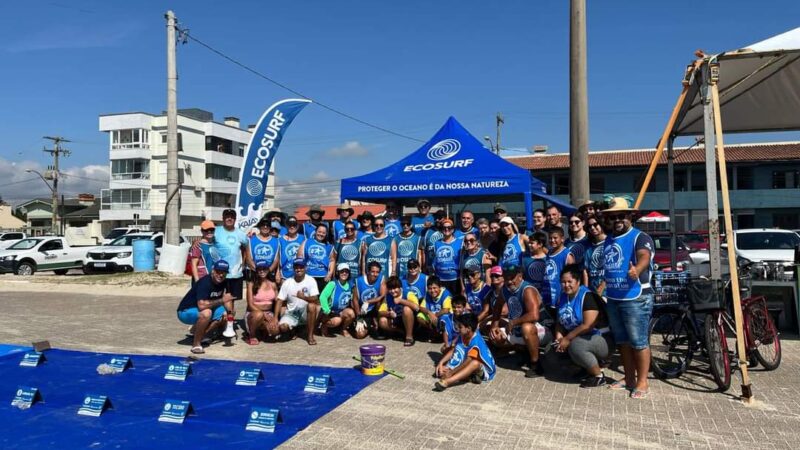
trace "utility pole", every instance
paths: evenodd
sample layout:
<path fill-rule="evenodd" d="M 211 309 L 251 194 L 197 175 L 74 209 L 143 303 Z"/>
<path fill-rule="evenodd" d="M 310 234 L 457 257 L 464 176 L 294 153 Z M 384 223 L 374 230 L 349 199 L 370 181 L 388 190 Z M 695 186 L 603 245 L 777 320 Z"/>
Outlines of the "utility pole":
<path fill-rule="evenodd" d="M 44 148 L 43 151 L 49 153 L 53 156 L 53 167 L 50 173 L 53 185 L 52 188 L 51 204 L 52 212 L 52 220 L 51 229 L 53 234 L 57 235 L 59 230 L 58 224 L 58 188 L 59 166 L 59 156 L 68 156 L 72 153 L 69 150 L 61 148 L 61 142 L 72 142 L 67 139 L 59 136 L 44 136 L 44 138 L 53 141 L 53 149 Z"/>
<path fill-rule="evenodd" d="M 179 188 L 177 122 L 177 80 L 176 57 L 176 19 L 173 11 L 169 10 L 165 15 L 167 22 L 167 180 L 165 226 L 165 236 L 167 244 L 179 245 L 180 214 L 177 193 Z"/>
<path fill-rule="evenodd" d="M 496 116 L 496 154 L 499 155 L 501 146 L 500 141 L 501 125 L 504 124 L 504 119 L 501 113 L 499 111 Z"/>
<path fill-rule="evenodd" d="M 587 59 L 585 0 L 570 0 L 570 200 L 573 205 L 579 206 L 589 199 L 588 131 Z"/>

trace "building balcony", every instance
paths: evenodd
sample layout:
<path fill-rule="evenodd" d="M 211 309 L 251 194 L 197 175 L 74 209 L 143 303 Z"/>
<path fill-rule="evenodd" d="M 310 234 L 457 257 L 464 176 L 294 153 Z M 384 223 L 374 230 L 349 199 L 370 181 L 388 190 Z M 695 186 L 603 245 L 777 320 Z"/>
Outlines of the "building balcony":
<path fill-rule="evenodd" d="M 205 181 L 205 190 L 210 191 L 228 194 L 237 194 L 238 180 L 233 180 L 227 179 L 225 180 L 208 178 Z"/>
<path fill-rule="evenodd" d="M 205 150 L 205 160 L 206 164 L 216 164 L 230 167 L 234 167 L 239 168 L 243 166 L 243 157 L 216 151 L 212 150 Z"/>
<path fill-rule="evenodd" d="M 109 154 L 109 159 L 113 160 L 134 159 L 143 159 L 150 160 L 152 153 L 148 144 L 147 148 L 134 148 L 118 149 L 116 150 L 112 148 Z"/>
<path fill-rule="evenodd" d="M 127 220 L 131 221 L 135 220 L 134 214 L 138 214 L 138 220 L 143 221 L 150 220 L 151 216 L 149 205 L 143 205 L 148 207 L 144 209 L 140 203 L 139 208 L 124 208 L 121 206 L 129 206 L 133 204 L 119 204 L 120 208 L 102 209 L 100 211 L 100 221 L 104 221 Z M 112 204 L 113 207 L 118 204 Z"/>

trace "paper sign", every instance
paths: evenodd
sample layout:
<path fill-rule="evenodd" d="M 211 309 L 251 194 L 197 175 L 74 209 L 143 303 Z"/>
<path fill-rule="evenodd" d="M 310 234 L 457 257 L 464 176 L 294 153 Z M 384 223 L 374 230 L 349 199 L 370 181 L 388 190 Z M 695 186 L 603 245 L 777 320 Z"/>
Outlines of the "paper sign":
<path fill-rule="evenodd" d="M 31 407 L 35 403 L 42 400 L 41 394 L 39 392 L 38 388 L 20 386 L 16 392 L 14 398 L 11 403 L 12 406 L 22 409 L 26 409 Z"/>
<path fill-rule="evenodd" d="M 333 386 L 333 381 L 330 375 L 311 375 L 307 377 L 307 382 L 304 389 L 305 392 L 322 393 L 327 393 L 329 386 Z"/>
<path fill-rule="evenodd" d="M 256 386 L 259 380 L 265 380 L 261 369 L 254 368 L 252 369 L 245 369 L 241 370 L 235 384 L 241 386 Z"/>
<path fill-rule="evenodd" d="M 169 365 L 167 372 L 164 377 L 164 379 L 168 380 L 185 381 L 188 375 L 192 373 L 190 365 L 183 363 L 175 363 Z"/>
<path fill-rule="evenodd" d="M 268 432 L 270 433 L 274 432 L 277 423 L 282 423 L 282 417 L 278 409 L 269 408 L 253 407 L 250 414 L 246 429 L 248 431 Z"/>
<path fill-rule="evenodd" d="M 194 414 L 193 407 L 189 401 L 167 400 L 164 405 L 161 413 L 157 421 L 173 423 L 183 423 L 186 417 Z"/>
<path fill-rule="evenodd" d="M 129 368 L 133 367 L 132 362 L 129 357 L 126 356 L 122 357 L 115 357 L 111 359 L 108 365 L 118 373 L 122 372 Z"/>
<path fill-rule="evenodd" d="M 44 354 L 40 352 L 29 352 L 24 354 L 23 358 L 18 366 L 29 367 L 35 367 L 42 363 L 46 361 Z"/>
<path fill-rule="evenodd" d="M 84 399 L 82 404 L 78 410 L 77 414 L 95 417 L 99 417 L 104 411 L 112 407 L 111 403 L 107 396 L 103 395 L 95 395 L 87 394 Z"/>

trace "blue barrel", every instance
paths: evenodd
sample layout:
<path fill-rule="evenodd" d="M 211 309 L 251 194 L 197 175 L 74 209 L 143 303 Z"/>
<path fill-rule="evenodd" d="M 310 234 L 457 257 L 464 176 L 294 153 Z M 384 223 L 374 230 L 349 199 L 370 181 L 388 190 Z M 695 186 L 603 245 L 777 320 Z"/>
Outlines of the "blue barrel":
<path fill-rule="evenodd" d="M 132 256 L 133 260 L 133 267 L 135 272 L 152 271 L 155 269 L 155 242 L 150 239 L 137 239 L 132 242 L 133 252 Z"/>

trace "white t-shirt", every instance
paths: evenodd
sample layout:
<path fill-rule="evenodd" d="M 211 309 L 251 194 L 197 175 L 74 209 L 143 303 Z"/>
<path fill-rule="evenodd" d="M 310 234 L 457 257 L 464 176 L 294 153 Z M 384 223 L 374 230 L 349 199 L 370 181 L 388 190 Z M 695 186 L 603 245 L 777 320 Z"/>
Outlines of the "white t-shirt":
<path fill-rule="evenodd" d="M 289 278 L 284 280 L 278 295 L 279 299 L 287 302 L 287 309 L 291 311 L 298 309 L 304 309 L 308 306 L 306 301 L 296 296 L 297 292 L 303 290 L 305 296 L 318 296 L 319 293 L 316 280 L 306 274 L 303 279 L 299 282 L 296 281 L 294 277 Z"/>

